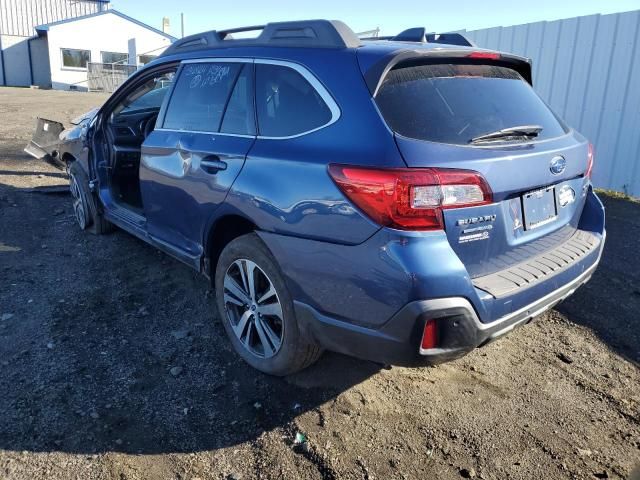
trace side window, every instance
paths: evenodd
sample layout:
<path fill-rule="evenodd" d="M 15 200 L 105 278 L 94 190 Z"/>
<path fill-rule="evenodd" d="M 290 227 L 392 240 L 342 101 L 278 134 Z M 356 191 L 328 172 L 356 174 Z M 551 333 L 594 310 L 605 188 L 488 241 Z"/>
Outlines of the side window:
<path fill-rule="evenodd" d="M 253 65 L 247 63 L 243 67 L 227 104 L 220 130 L 220 132 L 225 133 L 255 135 L 255 120 L 253 100 Z"/>
<path fill-rule="evenodd" d="M 302 75 L 292 68 L 280 65 L 264 64 L 256 64 L 256 102 L 259 132 L 261 136 L 278 137 L 283 137 L 303 133 L 321 127 L 330 121 L 332 117 L 331 111 L 318 92 Z"/>
<path fill-rule="evenodd" d="M 193 131 L 218 132 L 228 97 L 243 66 L 243 63 L 189 63 L 184 65 L 180 73 L 165 116 L 163 127 L 169 129 Z"/>

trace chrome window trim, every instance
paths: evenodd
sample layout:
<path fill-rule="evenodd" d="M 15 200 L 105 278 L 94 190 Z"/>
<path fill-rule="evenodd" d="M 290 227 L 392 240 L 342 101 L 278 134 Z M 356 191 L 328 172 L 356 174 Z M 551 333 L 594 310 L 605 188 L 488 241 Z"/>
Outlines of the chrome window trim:
<path fill-rule="evenodd" d="M 209 57 L 207 58 L 200 58 L 186 59 L 181 61 L 181 64 L 206 63 L 254 63 L 254 58 L 232 57 Z"/>
<path fill-rule="evenodd" d="M 185 133 L 213 135 L 225 136 L 245 138 L 256 138 L 256 135 L 238 134 L 220 132 L 202 131 L 194 130 L 162 128 L 155 128 L 154 131 L 159 131 L 181 133 Z"/>
<path fill-rule="evenodd" d="M 338 121 L 341 115 L 341 111 L 335 100 L 321 82 L 305 67 L 297 63 L 286 61 L 266 59 L 260 59 L 256 58 L 253 62 L 257 65 L 259 64 L 276 65 L 291 68 L 303 76 L 316 91 L 328 107 L 331 113 L 331 119 L 326 123 L 316 128 L 293 135 L 287 136 L 268 136 L 258 135 L 257 139 L 280 140 L 291 139 L 300 137 L 317 131 L 327 127 Z M 259 129 L 259 119 L 258 121 L 258 131 Z"/>
<path fill-rule="evenodd" d="M 329 92 L 315 75 L 305 67 L 295 62 L 279 60 L 256 58 L 230 57 L 210 57 L 206 58 L 193 58 L 180 61 L 182 67 L 176 71 L 176 79 L 172 88 L 174 88 L 180 73 L 184 64 L 205 63 L 248 63 L 272 65 L 276 65 L 292 69 L 301 75 L 312 86 L 328 107 L 331 113 L 331 119 L 326 123 L 316 128 L 293 135 L 287 136 L 270 136 L 238 134 L 204 131 L 171 129 L 163 128 L 155 128 L 154 131 L 161 131 L 183 133 L 208 134 L 212 135 L 231 136 L 245 138 L 254 138 L 268 140 L 284 140 L 296 138 L 312 133 L 327 127 L 338 121 L 341 116 L 341 111 L 337 103 Z M 255 95 L 255 81 L 254 83 L 254 97 Z M 173 90 L 169 93 L 173 95 Z M 255 113 L 257 120 L 257 110 Z M 164 114 L 162 118 L 164 123 Z"/>

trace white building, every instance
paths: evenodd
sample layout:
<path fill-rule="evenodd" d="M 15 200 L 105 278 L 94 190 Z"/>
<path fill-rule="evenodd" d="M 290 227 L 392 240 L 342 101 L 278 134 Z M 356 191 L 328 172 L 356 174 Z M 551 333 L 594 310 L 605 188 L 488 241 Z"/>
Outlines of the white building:
<path fill-rule="evenodd" d="M 108 7 L 108 0 L 1 0 L 0 5 L 0 85 L 17 86 L 35 85 L 46 88 L 84 90 L 88 89 L 87 72 L 89 63 L 136 65 L 146 63 L 163 51 L 175 39 L 169 35 Z"/>

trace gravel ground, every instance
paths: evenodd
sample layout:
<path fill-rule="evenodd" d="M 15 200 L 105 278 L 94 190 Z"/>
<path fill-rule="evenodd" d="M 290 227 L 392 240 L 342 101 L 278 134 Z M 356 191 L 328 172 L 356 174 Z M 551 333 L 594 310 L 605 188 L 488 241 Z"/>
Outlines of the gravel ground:
<path fill-rule="evenodd" d="M 80 232 L 73 220 L 69 195 L 35 193 L 31 187 L 66 182 L 61 173 L 22 154 L 36 115 L 67 121 L 105 100 L 103 95 L 0 88 L 0 479 L 290 479 L 559 478 L 630 478 L 640 459 L 640 317 L 640 258 L 636 252 L 640 235 L 640 204 L 607 197 L 608 239 L 601 266 L 590 283 L 555 310 L 502 339 L 455 362 L 428 369 L 389 368 L 329 353 L 308 370 L 284 379 L 266 377 L 247 366 L 233 353 L 218 319 L 206 279 L 122 231 L 99 237 Z M 308 441 L 295 445 L 296 434 L 302 433 Z"/>

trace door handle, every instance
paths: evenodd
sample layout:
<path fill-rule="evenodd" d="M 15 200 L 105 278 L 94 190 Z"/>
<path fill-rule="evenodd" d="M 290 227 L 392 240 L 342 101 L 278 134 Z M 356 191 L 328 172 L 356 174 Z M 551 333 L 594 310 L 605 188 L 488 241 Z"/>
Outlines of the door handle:
<path fill-rule="evenodd" d="M 218 156 L 212 155 L 208 156 L 201 160 L 200 167 L 204 170 L 209 173 L 216 173 L 222 170 L 226 170 L 227 166 L 226 162 L 220 160 Z"/>

